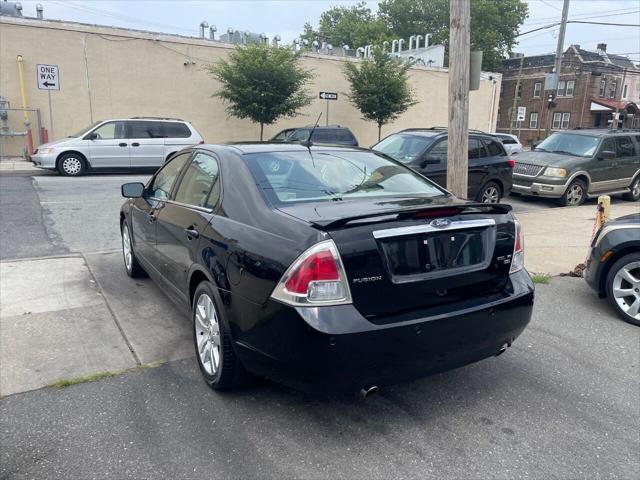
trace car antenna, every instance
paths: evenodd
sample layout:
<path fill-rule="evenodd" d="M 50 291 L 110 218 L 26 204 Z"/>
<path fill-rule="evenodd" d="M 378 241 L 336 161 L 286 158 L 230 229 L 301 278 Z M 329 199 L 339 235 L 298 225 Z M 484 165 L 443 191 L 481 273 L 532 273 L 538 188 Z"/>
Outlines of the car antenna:
<path fill-rule="evenodd" d="M 306 141 L 299 142 L 304 146 L 307 147 L 310 152 L 310 148 L 313 144 L 311 139 L 314 132 L 317 126 L 322 115 L 321 111 L 315 123 L 312 128 Z"/>

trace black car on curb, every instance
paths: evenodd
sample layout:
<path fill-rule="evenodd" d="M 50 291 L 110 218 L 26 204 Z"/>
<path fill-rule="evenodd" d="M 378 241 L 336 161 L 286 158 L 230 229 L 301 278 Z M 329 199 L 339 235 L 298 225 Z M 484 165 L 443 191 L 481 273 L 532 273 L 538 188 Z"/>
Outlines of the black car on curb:
<path fill-rule="evenodd" d="M 493 135 L 473 130 L 469 133 L 468 148 L 468 193 L 467 198 L 485 203 L 497 203 L 511 192 L 513 169 L 516 161 L 509 157 L 501 140 Z M 446 187 L 448 148 L 448 134 L 447 129 L 440 127 L 406 129 L 390 135 L 371 147 L 372 149 L 383 153 L 403 163 L 442 186 Z"/>
<path fill-rule="evenodd" d="M 584 273 L 584 277 L 589 285 L 599 293 L 600 297 L 606 297 L 620 317 L 630 323 L 640 326 L 640 212 L 618 218 L 603 225 L 594 237 Z"/>
<path fill-rule="evenodd" d="M 208 384 L 216 390 L 237 386 L 246 371 L 307 391 L 371 392 L 378 386 L 403 381 L 468 364 L 504 352 L 522 332 L 531 318 L 534 286 L 523 265 L 523 234 L 508 205 L 489 205 L 461 201 L 406 166 L 383 155 L 365 149 L 275 144 L 200 145 L 178 153 L 147 182 L 123 184 L 122 195 L 129 198 L 122 207 L 120 217 L 126 271 L 132 277 L 148 273 L 164 292 L 192 317 L 197 361 Z"/>

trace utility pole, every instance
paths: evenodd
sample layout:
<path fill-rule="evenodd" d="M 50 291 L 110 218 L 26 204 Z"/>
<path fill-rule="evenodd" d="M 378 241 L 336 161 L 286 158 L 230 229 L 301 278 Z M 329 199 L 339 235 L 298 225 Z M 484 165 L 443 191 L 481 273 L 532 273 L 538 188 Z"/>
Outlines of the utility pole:
<path fill-rule="evenodd" d="M 461 198 L 468 198 L 468 134 L 469 100 L 470 41 L 470 0 L 450 1 L 449 73 L 448 85 L 449 89 L 448 108 L 448 149 L 447 172 L 447 189 L 455 195 Z"/>
<path fill-rule="evenodd" d="M 520 58 L 518 74 L 515 89 L 512 107 L 510 116 L 509 121 L 509 134 L 512 134 L 513 126 L 512 128 L 514 115 L 518 116 L 517 115 L 517 107 L 518 93 L 521 82 L 522 71 L 523 67 L 524 59 L 524 54 Z"/>
<path fill-rule="evenodd" d="M 557 88 L 557 84 L 560 80 L 560 77 L 563 52 L 569 6 L 569 0 L 564 0 L 561 20 L 555 59 L 555 64 L 554 68 L 556 76 L 556 90 Z M 550 102 L 547 112 L 547 116 L 545 130 L 545 138 L 549 135 L 553 114 L 554 102 Z"/>

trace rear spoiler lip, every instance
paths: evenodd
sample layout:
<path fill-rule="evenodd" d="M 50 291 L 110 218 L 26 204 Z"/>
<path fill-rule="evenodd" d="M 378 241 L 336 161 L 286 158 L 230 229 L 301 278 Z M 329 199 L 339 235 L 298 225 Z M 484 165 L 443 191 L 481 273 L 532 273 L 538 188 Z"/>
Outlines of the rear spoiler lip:
<path fill-rule="evenodd" d="M 375 212 L 368 214 L 356 215 L 335 219 L 314 220 L 310 222 L 312 226 L 324 230 L 343 226 L 352 221 L 365 219 L 368 218 L 385 217 L 390 215 L 394 215 L 421 212 L 419 211 L 453 208 L 458 208 L 462 212 L 467 209 L 481 209 L 488 213 L 497 213 L 504 214 L 512 211 L 512 206 L 507 204 L 493 204 L 474 202 L 446 205 L 423 206 L 417 207 Z"/>

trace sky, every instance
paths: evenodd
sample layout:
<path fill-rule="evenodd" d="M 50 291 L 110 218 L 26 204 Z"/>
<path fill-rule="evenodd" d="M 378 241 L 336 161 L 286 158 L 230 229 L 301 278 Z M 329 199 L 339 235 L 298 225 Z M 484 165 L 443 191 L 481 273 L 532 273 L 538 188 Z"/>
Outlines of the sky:
<path fill-rule="evenodd" d="M 228 28 L 259 33 L 264 32 L 271 38 L 278 33 L 285 42 L 290 42 L 302 32 L 306 21 L 317 27 L 320 14 L 332 6 L 341 5 L 347 6 L 357 3 L 353 1 L 325 0 L 212 0 L 205 1 L 172 0 L 22 0 L 24 16 L 35 16 L 37 2 L 43 5 L 45 18 L 117 26 L 193 36 L 197 36 L 200 22 L 204 20 L 217 27 L 218 35 L 225 32 Z M 597 43 L 607 43 L 607 52 L 627 55 L 635 61 L 640 61 L 640 28 L 634 27 L 579 24 L 568 24 L 565 41 L 565 49 L 571 44 L 580 44 L 583 49 L 595 50 Z M 640 24 L 640 0 L 571 0 L 568 19 L 603 22 Z M 527 0 L 530 14 L 520 30 L 521 33 L 560 21 L 563 0 Z M 559 26 L 522 36 L 514 51 L 531 55 L 555 52 Z M 370 8 L 375 11 L 379 2 L 368 1 Z"/>

